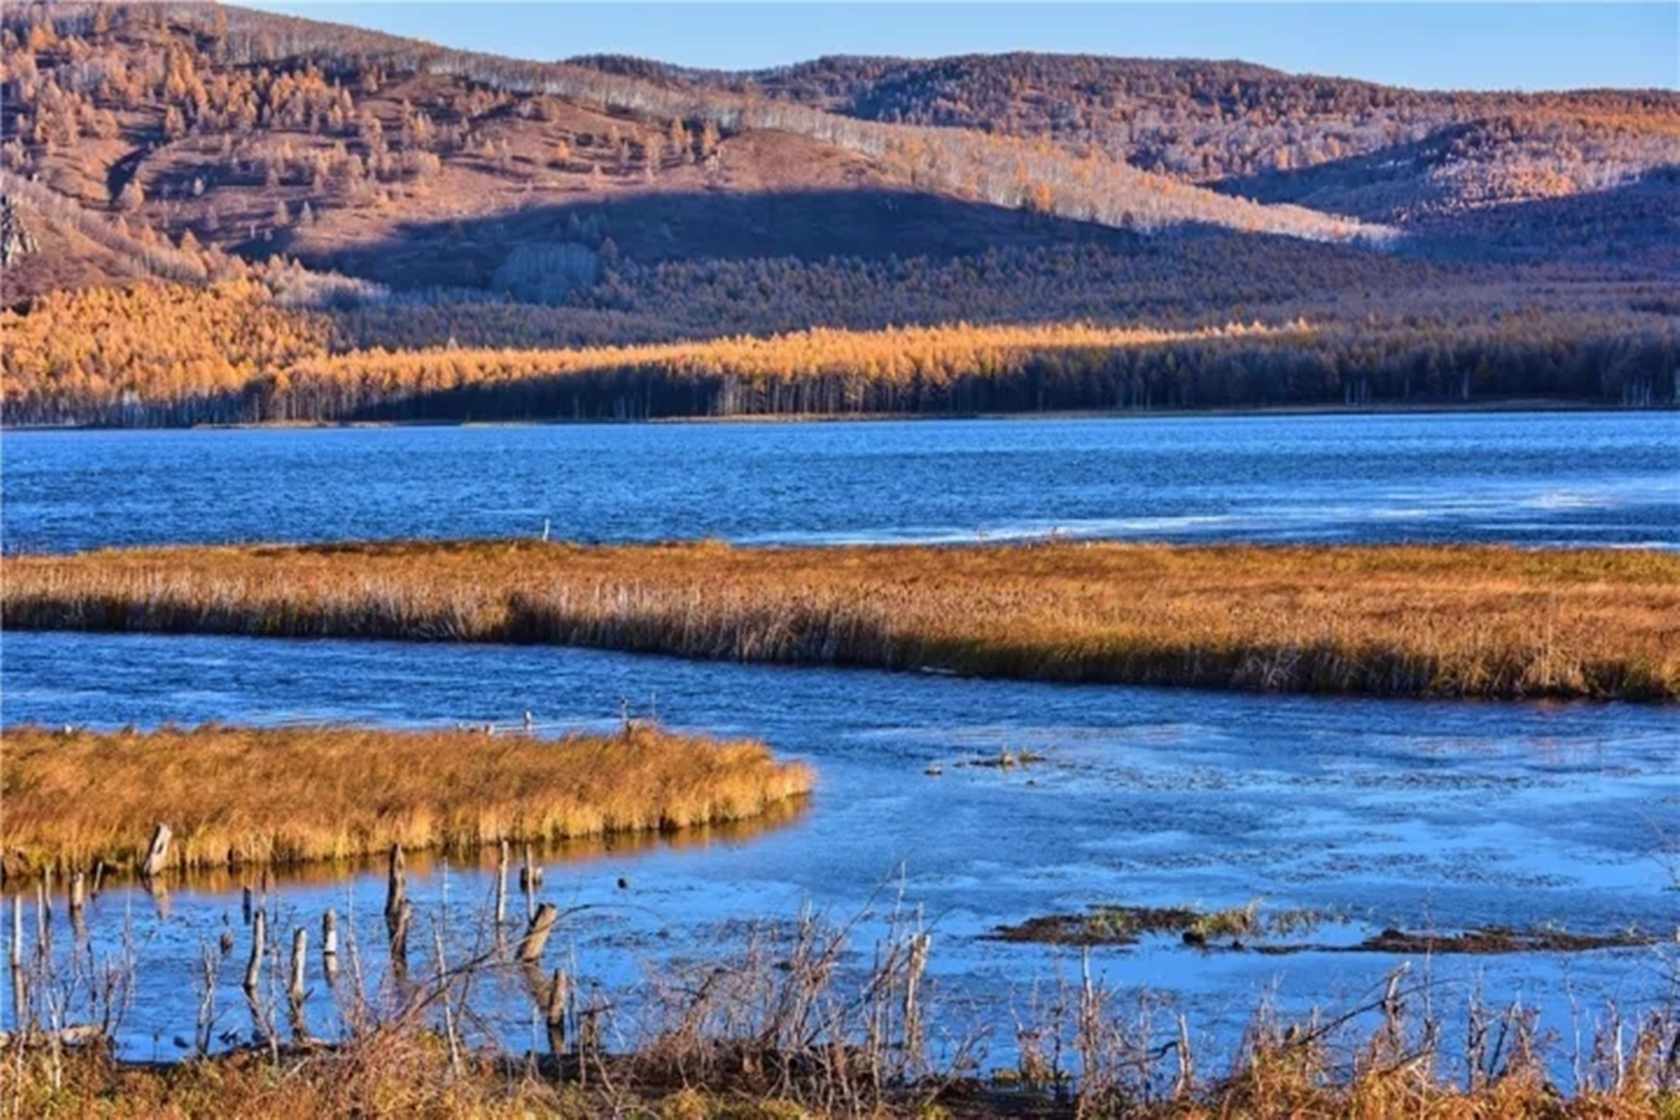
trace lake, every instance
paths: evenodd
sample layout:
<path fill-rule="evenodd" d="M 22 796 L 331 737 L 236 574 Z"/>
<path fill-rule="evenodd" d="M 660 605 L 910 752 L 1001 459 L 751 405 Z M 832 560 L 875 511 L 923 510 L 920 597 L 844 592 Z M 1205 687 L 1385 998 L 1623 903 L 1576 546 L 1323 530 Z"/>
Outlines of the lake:
<path fill-rule="evenodd" d="M 972 681 L 919 675 L 718 664 L 551 648 L 20 633 L 5 638 L 6 720 L 93 723 L 365 721 L 397 725 L 516 722 L 527 708 L 546 726 L 611 728 L 622 697 L 671 726 L 759 737 L 818 766 L 820 789 L 806 813 L 766 832 L 688 846 L 626 844 L 570 862 L 549 858 L 544 898 L 595 910 L 565 926 L 584 974 L 623 985 L 670 953 L 692 957 L 758 923 L 792 919 L 804 904 L 858 927 L 859 952 L 868 953 L 890 902 L 921 912 L 935 936 L 934 973 L 951 997 L 1020 1008 L 1070 955 L 985 939 L 997 925 L 1107 903 L 1324 909 L 1348 916 L 1358 929 L 1558 926 L 1588 932 L 1673 925 L 1680 822 L 1679 726 L 1672 711 L 1655 707 L 1394 702 Z M 1268 990 L 1287 1008 L 1348 1005 L 1380 982 L 1397 961 L 1376 954 L 1201 955 L 1171 944 L 1096 951 L 1098 972 L 1123 990 L 1161 992 L 1227 1041 Z M 135 889 L 107 892 L 98 905 L 144 944 L 147 967 L 127 1045 L 149 1053 L 148 1023 L 191 1024 L 199 946 L 238 921 L 237 883 L 176 889 L 167 921 Z M 1492 995 L 1564 1012 L 1564 997 L 1615 996 L 1627 1010 L 1663 998 L 1663 960 L 1645 950 L 1436 961 L 1441 1007 L 1450 1008 L 1479 974 Z M 384 881 L 379 870 L 317 877 L 284 888 L 285 915 L 313 926 L 328 906 L 364 918 L 363 945 L 377 945 Z M 487 869 L 455 867 L 447 879 L 454 907 L 480 911 L 490 889 Z M 411 890 L 425 921 L 441 903 L 445 880 L 436 867 Z M 1006 771 L 964 764 L 1005 750 L 1042 754 L 1043 761 Z M 228 968 L 226 1006 L 237 1007 L 238 967 Z M 516 1033 L 523 1011 L 515 1002 L 506 1029 Z"/>
<path fill-rule="evenodd" d="M 1363 542 L 1472 541 L 1551 545 L 1675 547 L 1680 538 L 1680 421 L 1668 413 L 1504 413 L 586 426 L 8 433 L 0 443 L 7 550 L 60 551 L 117 545 L 373 538 L 538 536 L 587 541 L 718 538 L 738 543 L 963 542 L 1065 535 L 1122 539 Z"/>
<path fill-rule="evenodd" d="M 9 633 L 0 654 L 6 723 L 365 722 L 405 726 L 516 722 L 530 709 L 543 729 L 613 727 L 622 702 L 673 727 L 758 737 L 817 766 L 820 788 L 794 820 L 667 843 L 630 842 L 547 853 L 545 897 L 578 910 L 560 934 L 580 976 L 619 991 L 672 962 L 704 957 L 811 908 L 853 928 L 854 965 L 863 967 L 894 912 L 916 915 L 934 934 L 934 989 L 952 1013 L 1002 1023 L 1079 968 L 1076 952 L 992 940 L 998 925 L 1100 904 L 1302 907 L 1336 916 L 1313 940 L 1332 943 L 1384 928 L 1559 927 L 1586 932 L 1672 929 L 1680 912 L 1680 717 L 1669 707 L 1354 700 L 974 681 L 935 676 L 707 663 L 556 648 Z M 1453 540 L 1605 546 L 1680 544 L 1680 489 L 1671 416 L 1549 413 L 1406 416 L 122 433 L 17 433 L 5 437 L 5 547 L 16 551 L 184 541 L 536 534 L 604 541 L 714 535 L 741 543 L 998 539 L 1047 533 L 1176 540 Z M 1205 953 L 1165 940 L 1093 951 L 1093 969 L 1125 996 L 1184 1011 L 1213 1045 L 1230 1047 L 1255 1006 L 1345 1008 L 1366 999 L 1398 962 L 1378 953 Z M 134 1056 L 174 1056 L 173 1034 L 191 1034 L 200 948 L 231 928 L 245 948 L 234 881 L 178 886 L 164 914 L 137 888 L 108 889 L 92 914 L 96 943 L 135 945 L 144 965 L 120 1042 Z M 1495 1003 L 1521 999 L 1557 1027 L 1613 998 L 1627 1014 L 1675 997 L 1674 955 L 1643 949 L 1420 960 L 1440 1009 L 1460 1008 L 1478 986 Z M 324 869 L 283 882 L 276 914 L 282 927 L 336 907 L 370 949 L 379 942 L 383 874 Z M 486 869 L 425 863 L 413 888 L 422 932 L 440 915 L 477 912 L 489 891 Z M 517 994 L 489 992 L 483 1014 L 515 1045 L 530 1032 L 530 1011 Z M 1006 750 L 1043 756 L 1009 770 L 976 765 Z M 223 1006 L 236 1007 L 239 966 L 222 971 Z M 1012 1046 L 1006 1026 L 991 1041 L 1005 1062 Z"/>

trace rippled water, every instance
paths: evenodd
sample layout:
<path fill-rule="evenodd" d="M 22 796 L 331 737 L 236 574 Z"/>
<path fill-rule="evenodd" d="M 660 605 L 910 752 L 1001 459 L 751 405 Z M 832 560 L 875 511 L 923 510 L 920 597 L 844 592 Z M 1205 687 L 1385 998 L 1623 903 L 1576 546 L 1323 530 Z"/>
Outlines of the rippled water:
<path fill-rule="evenodd" d="M 1461 541 L 1674 547 L 1680 543 L 1680 421 L 1668 413 L 1545 413 L 737 424 L 127 432 L 12 432 L 3 440 L 5 548 L 57 551 L 118 544 L 537 535 L 547 522 L 555 537 L 592 541 L 716 537 L 738 542 L 967 541 L 1060 533 L 1093 537 L 1183 540 Z"/>
<path fill-rule="evenodd" d="M 805 905 L 854 927 L 855 965 L 865 965 L 892 909 L 919 914 L 935 935 L 932 975 L 944 1004 L 999 1027 L 1078 965 L 1069 953 L 989 939 L 997 925 L 1103 903 L 1327 908 L 1349 920 L 1322 938 L 1348 940 L 1388 925 L 1451 931 L 1474 925 L 1559 925 L 1584 932 L 1673 928 L 1680 919 L 1680 725 L 1674 708 L 1590 705 L 1458 704 L 1216 694 L 705 663 L 566 649 L 21 633 L 0 644 L 0 716 L 6 724 L 355 721 L 401 726 L 514 721 L 529 709 L 548 727 L 612 727 L 623 700 L 675 727 L 758 737 L 817 766 L 822 785 L 804 812 L 765 828 L 549 851 L 546 898 L 577 908 L 560 937 L 579 974 L 613 989 L 743 942 L 754 925 L 791 920 Z M 596 541 L 711 536 L 742 542 L 963 541 L 1060 533 L 1169 540 L 1498 541 L 1525 545 L 1680 546 L 1676 420 L 1663 414 L 1493 414 L 882 423 L 7 434 L 3 442 L 4 546 L 9 551 L 170 542 L 539 534 Z M 1295 1010 L 1356 1004 L 1397 962 L 1372 953 L 1204 954 L 1164 941 L 1095 951 L 1095 971 L 1129 997 L 1148 990 L 1226 1046 L 1261 999 Z M 225 1027 L 243 1038 L 237 990 L 245 937 L 234 879 L 177 884 L 165 907 L 120 883 L 97 900 L 89 925 L 102 952 L 128 944 L 143 967 L 121 1042 L 130 1055 L 171 1057 L 194 1020 L 199 949 L 231 929 L 240 945 L 219 980 Z M 1478 982 L 1492 999 L 1522 999 L 1572 1038 L 1575 1012 L 1615 998 L 1626 1012 L 1676 998 L 1675 950 L 1416 961 L 1449 1014 Z M 281 884 L 277 932 L 336 907 L 378 971 L 383 876 L 324 867 Z M 484 869 L 423 862 L 416 875 L 416 957 L 443 913 L 459 938 L 490 892 Z M 530 1005 L 517 985 L 486 988 L 482 1012 L 506 1040 L 527 1038 Z M 1011 770 L 964 765 L 1007 749 L 1045 757 Z M 333 1012 L 318 989 L 316 1026 Z"/>

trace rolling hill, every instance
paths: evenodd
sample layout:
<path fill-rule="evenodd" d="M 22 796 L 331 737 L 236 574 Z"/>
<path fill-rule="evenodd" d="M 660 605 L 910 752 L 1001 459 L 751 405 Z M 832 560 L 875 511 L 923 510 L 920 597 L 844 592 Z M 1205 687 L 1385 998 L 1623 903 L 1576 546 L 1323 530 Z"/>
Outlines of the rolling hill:
<path fill-rule="evenodd" d="M 575 61 L 671 87 L 740 91 L 869 120 L 940 126 L 1029 139 L 1043 138 L 1072 153 L 1096 150 L 1145 170 L 1264 202 L 1290 201 L 1371 221 L 1404 224 L 1423 216 L 1601 190 L 1628 184 L 1680 158 L 1680 96 L 1671 91 L 1596 90 L 1532 94 L 1417 91 L 1346 79 L 1289 74 L 1247 63 L 1019 53 L 924 60 L 835 57 L 749 74 L 685 71 L 637 59 L 597 57 Z"/>
<path fill-rule="evenodd" d="M 315 339 L 314 355 L 441 348 L 553 350 L 902 326 L 1106 324 L 1178 332 L 1312 321 L 1285 373 L 1266 364 L 1192 393 L 1175 358 L 1160 376 L 1180 389 L 1138 399 L 1183 404 L 1368 401 L 1371 394 L 1558 393 L 1638 404 L 1671 400 L 1680 96 L 1655 90 L 1529 95 L 1435 94 L 1281 73 L 1245 64 L 1020 54 L 933 60 L 832 58 L 750 75 L 707 73 L 614 56 L 542 64 L 477 54 L 348 27 L 216 4 L 10 4 L 0 34 L 0 179 L 10 229 L 4 275 L 8 420 L 153 422 L 248 416 L 227 400 L 271 400 L 285 358 L 253 341 L 251 361 L 216 362 L 193 347 L 229 335 L 228 298 L 295 320 L 283 333 Z M 135 351 L 58 340 L 90 306 L 54 292 L 167 284 L 169 294 L 98 304 L 106 315 L 166 304 L 184 334 L 165 389 Z M 998 398 L 1084 408 L 1111 398 L 1085 391 L 1054 399 L 1007 393 Z M 176 405 L 213 385 L 222 403 L 205 411 Z M 414 389 L 393 372 L 381 412 Z M 1372 376 L 1406 353 L 1417 374 Z M 602 401 L 573 413 L 624 414 L 623 403 Z M 1442 370 L 1461 359 L 1480 363 L 1477 377 Z M 709 405 L 759 397 L 702 393 Z"/>

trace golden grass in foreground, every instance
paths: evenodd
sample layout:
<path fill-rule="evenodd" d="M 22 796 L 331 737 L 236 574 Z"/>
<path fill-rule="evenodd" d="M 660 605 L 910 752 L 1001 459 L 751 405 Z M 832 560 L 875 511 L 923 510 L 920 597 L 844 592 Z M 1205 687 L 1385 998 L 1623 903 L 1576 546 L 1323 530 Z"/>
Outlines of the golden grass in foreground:
<path fill-rule="evenodd" d="M 0 559 L 0 618 L 9 627 L 556 643 L 709 658 L 938 670 L 993 677 L 1413 696 L 1618 698 L 1661 701 L 1680 699 L 1680 554 L 1628 550 L 1531 551 L 1494 547 L 1184 547 L 1077 543 L 965 548 L 734 549 L 713 543 L 595 548 L 525 541 L 304 546 L 187 547 Z"/>
<path fill-rule="evenodd" d="M 1560 1095 L 1536 1060 L 1513 1060 L 1500 1076 L 1473 1087 L 1452 1084 L 1427 1052 L 1388 1066 L 1369 1061 L 1350 1074 L 1315 1054 L 1276 1044 L 1257 1049 L 1234 1076 L 1172 1094 L 1083 1096 L 938 1078 L 870 1092 L 845 1083 L 825 1084 L 818 1061 L 784 1081 L 742 1070 L 742 1054 L 725 1051 L 696 1070 L 662 1071 L 654 1054 L 603 1060 L 591 1085 L 556 1078 L 553 1068 L 494 1056 L 470 1055 L 457 1072 L 442 1038 L 419 1033 L 381 1033 L 340 1046 L 272 1056 L 260 1050 L 172 1064 L 122 1064 L 96 1046 L 55 1057 L 42 1045 L 28 1050 L 0 1049 L 0 1096 L 17 1103 L 21 1115 L 135 1118 L 202 1116 L 259 1120 L 275 1117 L 434 1117 L 440 1120 L 519 1120 L 535 1116 L 575 1119 L 633 1116 L 672 1120 L 783 1120 L 829 1116 L 909 1117 L 966 1120 L 1017 1117 L 1069 1120 L 1108 1117 L 1147 1120 L 1272 1120 L 1281 1116 L 1379 1120 L 1416 1116 L 1447 1120 L 1664 1120 L 1680 1115 L 1680 1094 L 1663 1086 L 1661 1033 L 1638 1034 L 1629 1072 L 1617 1084 Z M 1371 1043 L 1374 1057 L 1388 1053 L 1379 1036 Z M 1167 1067 L 1172 1057 L 1162 1054 L 1154 1064 Z"/>
<path fill-rule="evenodd" d="M 549 841 L 614 833 L 665 830 L 750 818 L 811 791 L 814 775 L 803 763 L 779 763 L 756 741 L 722 742 L 637 726 L 620 735 L 546 740 L 463 731 L 411 732 L 342 728 L 262 730 L 213 726 L 130 734 L 14 728 L 5 730 L 0 772 L 4 784 L 0 847 L 14 870 L 37 866 L 88 867 L 97 857 L 121 866 L 142 860 L 155 822 L 167 822 L 174 832 L 169 864 L 184 869 L 238 862 L 278 863 L 351 857 L 385 850 L 394 842 L 411 849 L 464 849 L 501 839 Z"/>

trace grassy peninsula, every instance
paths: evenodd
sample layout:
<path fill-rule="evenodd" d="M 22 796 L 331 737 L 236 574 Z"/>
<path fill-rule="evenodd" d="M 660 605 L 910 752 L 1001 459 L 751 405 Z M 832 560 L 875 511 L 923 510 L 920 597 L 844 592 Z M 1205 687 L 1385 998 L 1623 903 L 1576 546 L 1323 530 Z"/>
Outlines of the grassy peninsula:
<path fill-rule="evenodd" d="M 1008 546 L 739 549 L 715 543 L 597 548 L 526 540 L 134 549 L 4 559 L 0 619 L 10 628 L 561 644 L 706 658 L 943 672 L 980 677 L 1419 697 L 1680 700 L 1680 557 L 1658 551 L 1524 550 L 1500 547 L 1190 547 L 1062 542 Z"/>
<path fill-rule="evenodd" d="M 210 725 L 139 733 L 9 727 L 0 763 L 6 803 L 0 843 L 13 872 L 40 867 L 139 866 L 156 822 L 167 822 L 175 832 L 167 864 L 182 871 L 235 864 L 282 865 L 383 853 L 391 846 L 462 851 L 497 841 L 555 841 L 620 833 L 665 831 L 754 818 L 809 793 L 815 776 L 805 764 L 778 762 L 760 742 L 722 742 L 634 724 L 621 734 L 544 739 L 478 730 L 413 732 L 346 727 L 262 729 Z"/>

